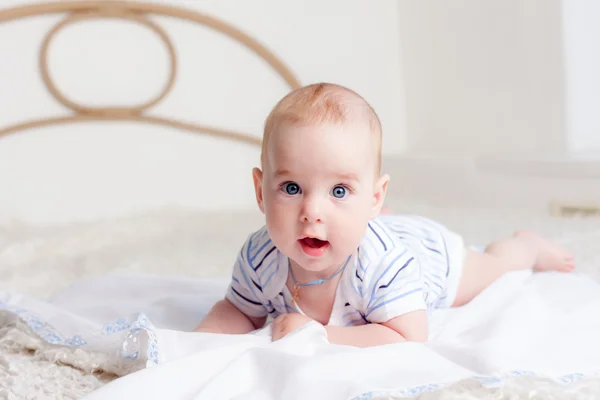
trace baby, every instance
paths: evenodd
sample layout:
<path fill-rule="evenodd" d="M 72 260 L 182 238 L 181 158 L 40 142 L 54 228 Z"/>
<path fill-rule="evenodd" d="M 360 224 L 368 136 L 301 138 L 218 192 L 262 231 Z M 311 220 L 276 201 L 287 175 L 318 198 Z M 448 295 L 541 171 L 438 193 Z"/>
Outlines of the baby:
<path fill-rule="evenodd" d="M 266 218 L 266 226 L 249 236 L 239 253 L 226 298 L 216 304 L 196 330 L 202 332 L 244 334 L 263 327 L 269 317 L 273 318 L 273 340 L 278 340 L 312 320 L 324 325 L 330 343 L 362 347 L 428 339 L 428 317 L 434 309 L 462 306 L 470 301 L 504 273 L 521 269 L 570 271 L 574 268 L 573 258 L 560 248 L 534 233 L 521 231 L 510 237 L 493 242 L 482 253 L 466 249 L 461 237 L 435 222 L 418 216 L 381 214 L 390 177 L 380 174 L 382 134 L 379 118 L 369 104 L 355 92 L 335 84 L 319 83 L 293 90 L 277 104 L 266 120 L 262 146 L 261 169 L 255 168 L 253 174 L 257 203 Z"/>

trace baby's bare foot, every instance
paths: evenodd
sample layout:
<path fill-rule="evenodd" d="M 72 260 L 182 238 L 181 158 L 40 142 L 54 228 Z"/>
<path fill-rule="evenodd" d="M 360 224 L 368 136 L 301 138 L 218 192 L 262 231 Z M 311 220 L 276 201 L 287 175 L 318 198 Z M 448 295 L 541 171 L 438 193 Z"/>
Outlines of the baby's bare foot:
<path fill-rule="evenodd" d="M 538 254 L 536 263 L 534 266 L 534 271 L 550 271 L 571 272 L 575 268 L 573 256 L 562 248 L 562 247 L 545 239 L 536 233 L 528 231 L 518 231 L 516 235 L 527 239 L 533 245 L 537 247 Z"/>

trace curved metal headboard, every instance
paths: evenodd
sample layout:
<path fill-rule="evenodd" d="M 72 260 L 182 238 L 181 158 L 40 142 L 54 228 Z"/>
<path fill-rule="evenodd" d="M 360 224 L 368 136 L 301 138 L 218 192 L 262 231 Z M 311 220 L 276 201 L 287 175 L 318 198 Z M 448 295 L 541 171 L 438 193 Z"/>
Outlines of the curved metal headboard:
<path fill-rule="evenodd" d="M 229 138 L 253 144 L 261 144 L 261 139 L 252 135 L 150 115 L 146 113 L 147 109 L 155 105 L 167 96 L 175 81 L 177 70 L 177 59 L 175 50 L 166 32 L 158 25 L 148 19 L 147 15 L 152 14 L 177 18 L 206 26 L 231 38 L 246 46 L 264 60 L 281 76 L 291 89 L 299 88 L 300 84 L 294 75 L 284 63 L 263 45 L 243 32 L 220 20 L 199 12 L 177 7 L 150 3 L 104 0 L 106 1 L 62 1 L 22 6 L 0 10 L 0 23 L 29 17 L 66 12 L 67 16 L 50 30 L 43 41 L 40 52 L 40 70 L 47 89 L 56 100 L 74 112 L 70 115 L 32 120 L 0 129 L 0 138 L 6 135 L 31 128 L 60 124 L 88 121 L 112 120 L 117 121 L 135 121 L 168 126 L 195 132 Z M 79 104 L 69 99 L 61 93 L 52 80 L 48 71 L 47 58 L 48 47 L 56 33 L 67 25 L 86 20 L 103 18 L 124 19 L 142 24 L 154 31 L 165 44 L 170 55 L 170 76 L 162 92 L 156 97 L 145 103 L 128 107 L 92 107 Z"/>

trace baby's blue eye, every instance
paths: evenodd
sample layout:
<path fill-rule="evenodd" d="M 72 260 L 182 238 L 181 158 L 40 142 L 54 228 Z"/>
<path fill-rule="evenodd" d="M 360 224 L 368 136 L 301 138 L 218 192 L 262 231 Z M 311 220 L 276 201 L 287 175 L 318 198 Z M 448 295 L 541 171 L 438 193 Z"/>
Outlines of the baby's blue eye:
<path fill-rule="evenodd" d="M 295 195 L 299 193 L 300 191 L 299 185 L 295 183 L 291 182 L 293 183 L 287 183 L 284 187 L 284 191 L 289 195 Z"/>
<path fill-rule="evenodd" d="M 341 186 L 338 186 L 334 187 L 332 192 L 333 196 L 337 198 L 341 198 L 345 197 L 347 191 L 345 187 Z"/>

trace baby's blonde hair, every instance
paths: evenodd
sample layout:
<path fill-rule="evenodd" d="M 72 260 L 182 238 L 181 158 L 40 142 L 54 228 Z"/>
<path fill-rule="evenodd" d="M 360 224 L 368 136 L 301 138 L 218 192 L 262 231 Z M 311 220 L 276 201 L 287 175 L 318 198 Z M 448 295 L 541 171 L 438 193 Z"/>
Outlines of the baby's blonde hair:
<path fill-rule="evenodd" d="M 279 101 L 266 119 L 263 136 L 262 144 L 261 163 L 264 169 L 268 143 L 272 134 L 277 131 L 284 125 L 288 124 L 295 125 L 309 125 L 326 123 L 345 124 L 360 122 L 367 122 L 374 139 L 377 156 L 376 170 L 379 175 L 381 164 L 382 127 L 379 118 L 368 102 L 357 93 L 345 87 L 329 83 L 316 83 L 293 90 Z"/>

